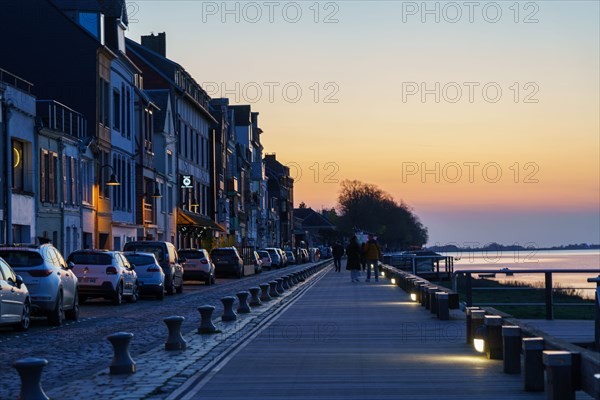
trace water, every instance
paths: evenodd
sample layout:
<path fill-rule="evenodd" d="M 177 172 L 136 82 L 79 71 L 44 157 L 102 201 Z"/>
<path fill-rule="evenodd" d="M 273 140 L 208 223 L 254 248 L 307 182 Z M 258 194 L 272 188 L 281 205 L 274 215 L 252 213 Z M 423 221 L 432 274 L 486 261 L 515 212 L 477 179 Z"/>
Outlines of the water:
<path fill-rule="evenodd" d="M 600 273 L 600 250 L 559 250 L 545 251 L 529 250 L 496 252 L 468 251 L 441 254 L 455 257 L 454 270 L 483 269 L 496 270 L 504 268 L 508 268 L 515 271 L 527 269 L 596 269 L 598 273 L 570 273 L 553 274 L 554 287 L 566 287 L 580 289 L 585 297 L 593 297 L 596 284 L 587 282 L 587 278 L 597 277 Z M 516 274 L 507 277 L 503 274 L 497 274 L 495 279 L 501 281 L 511 280 L 544 286 L 544 274 L 540 273 L 530 274 L 532 273 Z"/>

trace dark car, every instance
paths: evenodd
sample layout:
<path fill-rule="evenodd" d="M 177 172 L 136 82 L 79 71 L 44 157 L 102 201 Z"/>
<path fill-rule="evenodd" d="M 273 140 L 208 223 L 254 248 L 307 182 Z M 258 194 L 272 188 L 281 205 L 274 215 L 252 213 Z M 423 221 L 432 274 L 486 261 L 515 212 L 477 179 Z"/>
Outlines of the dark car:
<path fill-rule="evenodd" d="M 244 263 L 236 248 L 232 247 L 228 247 L 226 248 L 216 248 L 211 251 L 210 256 L 215 267 L 215 274 L 218 276 L 233 275 L 239 278 L 244 277 Z"/>
<path fill-rule="evenodd" d="M 164 241 L 133 241 L 125 244 L 123 251 L 132 251 L 153 253 L 158 261 L 165 275 L 165 289 L 168 294 L 179 293 L 183 293 L 183 269 L 182 264 L 186 259 L 180 259 L 175 247 L 172 243 Z"/>

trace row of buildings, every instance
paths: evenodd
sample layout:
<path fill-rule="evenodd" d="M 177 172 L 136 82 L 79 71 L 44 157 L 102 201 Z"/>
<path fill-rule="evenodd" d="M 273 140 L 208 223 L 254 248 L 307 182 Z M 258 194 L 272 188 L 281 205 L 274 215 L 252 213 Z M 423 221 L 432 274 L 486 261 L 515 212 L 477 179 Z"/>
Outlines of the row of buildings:
<path fill-rule="evenodd" d="M 233 105 L 225 98 L 212 99 L 182 66 L 166 57 L 166 37 L 164 33 L 144 36 L 139 44 L 125 36 L 128 24 L 126 0 L 20 0 L 4 4 L 0 20 L 0 195 L 0 243 L 52 241 L 65 255 L 78 248 L 121 249 L 126 241 L 149 239 L 172 241 L 178 247 L 208 247 L 230 245 L 254 247 L 295 246 L 302 237 L 294 235 L 293 202 L 293 182 L 289 169 L 262 148 L 259 115 L 248 105 Z"/>

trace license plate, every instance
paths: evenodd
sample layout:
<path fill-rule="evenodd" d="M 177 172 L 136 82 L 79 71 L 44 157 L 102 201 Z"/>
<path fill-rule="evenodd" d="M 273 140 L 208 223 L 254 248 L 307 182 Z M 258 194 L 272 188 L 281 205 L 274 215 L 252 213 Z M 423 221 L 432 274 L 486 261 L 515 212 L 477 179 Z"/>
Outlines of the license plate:
<path fill-rule="evenodd" d="M 96 278 L 82 278 L 82 282 L 87 283 L 96 283 Z"/>

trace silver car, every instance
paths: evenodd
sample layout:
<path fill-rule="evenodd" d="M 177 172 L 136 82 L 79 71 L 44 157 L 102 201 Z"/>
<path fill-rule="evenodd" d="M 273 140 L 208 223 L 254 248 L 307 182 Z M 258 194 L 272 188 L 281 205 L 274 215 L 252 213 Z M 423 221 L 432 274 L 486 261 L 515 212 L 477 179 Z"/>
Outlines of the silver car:
<path fill-rule="evenodd" d="M 14 244 L 0 246 L 0 257 L 4 259 L 16 273 L 21 274 L 30 294 L 32 314 L 46 315 L 50 325 L 61 326 L 65 319 L 77 320 L 79 315 L 78 279 L 67 264 L 58 250 L 50 244 L 36 245 L 19 245 Z"/>
<path fill-rule="evenodd" d="M 16 275 L 9 265 L 4 260 L 0 258 L 0 326 L 12 325 L 15 330 L 20 331 L 24 331 L 28 330 L 30 323 L 30 300 L 28 290 L 20 275 Z"/>
<path fill-rule="evenodd" d="M 155 295 L 158 300 L 164 300 L 164 287 L 165 275 L 158 261 L 153 253 L 139 252 L 123 252 L 124 256 L 131 265 L 135 266 L 135 270 L 137 274 L 138 289 L 140 294 L 144 295 L 145 294 Z"/>

